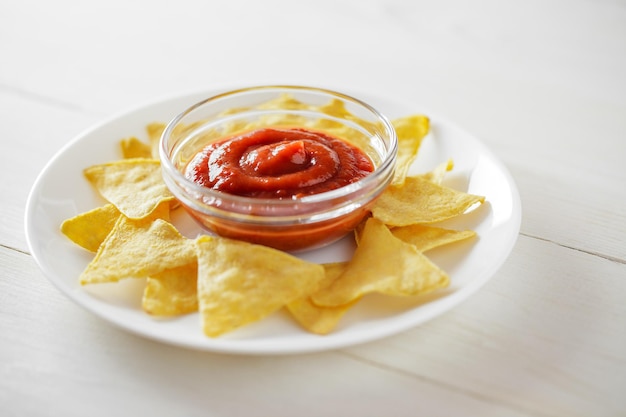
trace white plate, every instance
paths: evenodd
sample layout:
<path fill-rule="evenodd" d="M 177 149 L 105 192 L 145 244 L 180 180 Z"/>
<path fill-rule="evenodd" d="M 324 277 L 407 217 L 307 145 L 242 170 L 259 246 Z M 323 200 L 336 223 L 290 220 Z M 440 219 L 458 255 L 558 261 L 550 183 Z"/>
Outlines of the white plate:
<path fill-rule="evenodd" d="M 431 114 L 432 132 L 423 143 L 414 171 L 426 171 L 452 157 L 456 166 L 446 181 L 449 186 L 485 196 L 488 203 L 456 220 L 448 226 L 471 228 L 477 231 L 479 238 L 469 243 L 456 244 L 426 253 L 431 259 L 449 273 L 452 282 L 448 289 L 425 297 L 400 298 L 377 296 L 366 297 L 343 318 L 338 328 L 330 335 L 320 336 L 305 332 L 283 311 L 217 339 L 206 338 L 201 331 L 198 314 L 165 320 L 151 318 L 140 309 L 142 282 L 130 280 L 115 284 L 101 284 L 85 287 L 79 286 L 78 277 L 93 255 L 76 246 L 60 233 L 59 226 L 63 220 L 104 203 L 83 177 L 82 170 L 90 165 L 120 158 L 118 147 L 119 139 L 130 136 L 145 138 L 145 124 L 154 121 L 167 121 L 188 106 L 216 92 L 212 91 L 185 95 L 145 105 L 111 119 L 81 134 L 62 149 L 41 172 L 29 196 L 25 218 L 27 240 L 32 254 L 48 279 L 70 298 L 88 310 L 128 331 L 171 344 L 210 351 L 255 354 L 282 354 L 328 350 L 371 341 L 403 331 L 444 313 L 475 292 L 490 279 L 508 256 L 518 236 L 521 217 L 521 206 L 517 189 L 509 173 L 482 143 L 443 119 Z M 417 106 L 382 98 L 355 94 L 391 118 L 424 111 Z M 352 250 L 351 238 L 346 238 L 328 247 L 300 255 L 310 260 L 321 262 L 348 259 Z M 183 214 L 175 222 L 183 234 L 194 238 L 201 230 Z"/>

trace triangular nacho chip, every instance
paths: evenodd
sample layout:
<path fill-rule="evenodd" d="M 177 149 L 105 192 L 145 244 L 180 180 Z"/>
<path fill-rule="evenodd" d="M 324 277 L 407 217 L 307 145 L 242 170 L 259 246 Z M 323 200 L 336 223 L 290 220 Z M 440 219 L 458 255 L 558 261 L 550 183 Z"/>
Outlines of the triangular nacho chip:
<path fill-rule="evenodd" d="M 399 239 L 407 243 L 414 245 L 421 253 L 438 247 L 468 239 L 477 236 L 476 232 L 472 230 L 455 230 L 438 227 L 422 224 L 407 225 L 409 226 L 394 227 L 390 229 L 392 234 Z M 366 222 L 362 222 L 354 231 L 355 243 L 359 245 Z"/>
<path fill-rule="evenodd" d="M 160 162 L 157 160 L 133 158 L 92 166 L 84 170 L 85 176 L 105 199 L 116 206 L 118 210 L 131 219 L 140 219 L 146 217 L 160 204 L 165 201 L 170 201 L 174 199 L 162 178 Z"/>
<path fill-rule="evenodd" d="M 396 119 L 392 121 L 394 127 L 398 138 L 398 151 L 395 172 L 392 184 L 402 184 L 410 167 L 417 155 L 423 139 L 429 133 L 430 123 L 429 118 L 423 115 L 413 115 Z"/>
<path fill-rule="evenodd" d="M 322 335 L 327 334 L 334 330 L 341 318 L 353 305 L 353 303 L 335 307 L 322 307 L 313 303 L 309 295 L 287 304 L 287 309 L 298 323 L 305 329 L 313 333 Z M 324 264 L 325 274 L 325 278 L 320 284 L 320 290 L 328 287 L 341 275 L 347 266 L 347 262 L 337 262 L 339 263 Z"/>
<path fill-rule="evenodd" d="M 157 159 L 159 158 L 159 145 L 162 134 L 166 127 L 166 124 L 161 122 L 152 122 L 146 126 L 146 131 L 148 135 L 151 151 L 152 158 Z"/>
<path fill-rule="evenodd" d="M 391 231 L 394 236 L 402 240 L 415 246 L 419 251 L 423 252 L 448 244 L 471 238 L 476 236 L 476 232 L 472 230 L 453 230 L 425 225 L 416 224 L 407 226 L 393 228 Z"/>
<path fill-rule="evenodd" d="M 106 240 L 101 245 L 93 260 L 89 263 L 80 276 L 80 281 L 82 285 L 95 283 L 114 282 L 128 278 L 144 278 L 156 276 L 163 271 L 179 267 L 193 262 L 196 258 L 194 241 L 184 237 L 168 222 L 158 218 L 154 221 L 150 218 L 137 221 L 130 220 L 122 216 L 118 221 Z"/>
<path fill-rule="evenodd" d="M 142 158 L 152 158 L 152 150 L 150 145 L 142 141 L 135 137 L 131 137 L 120 140 L 120 146 L 122 153 L 123 159 Z"/>
<path fill-rule="evenodd" d="M 173 316 L 190 313 L 194 312 L 198 310 L 197 286 L 197 262 L 195 259 L 192 263 L 172 269 L 165 270 L 153 277 L 148 277 L 142 300 L 142 307 L 146 313 L 156 316 Z"/>
<path fill-rule="evenodd" d="M 407 177 L 402 186 L 390 186 L 381 194 L 372 209 L 373 216 L 389 226 L 404 226 L 419 223 L 432 223 L 446 220 L 464 213 L 471 207 L 484 202 L 485 197 L 469 194 L 436 184 L 423 177 Z"/>
<path fill-rule="evenodd" d="M 61 225 L 61 232 L 72 241 L 83 248 L 92 252 L 96 252 L 101 244 L 106 238 L 114 226 L 121 214 L 113 204 L 107 204 L 93 209 L 66 220 Z"/>
<path fill-rule="evenodd" d="M 324 268 L 320 265 L 305 261 L 280 251 L 263 246 L 227 239 L 204 236 L 197 238 L 198 260 L 198 299 L 204 333 L 210 337 L 215 337 L 270 315 L 287 304 L 316 290 L 324 277 Z"/>
<path fill-rule="evenodd" d="M 451 159 L 446 162 L 438 165 L 436 168 L 429 172 L 419 175 L 421 177 L 431 182 L 439 185 L 442 183 L 446 173 L 452 170 L 454 166 L 452 159 Z"/>
<path fill-rule="evenodd" d="M 370 218 L 366 223 L 360 243 L 345 270 L 333 284 L 310 297 L 317 306 L 338 306 L 345 305 L 359 299 L 369 293 L 377 293 L 396 296 L 406 296 L 422 294 L 448 285 L 449 281 L 447 274 L 435 265 L 412 245 L 408 244 L 393 236 L 387 227 L 376 219 Z"/>

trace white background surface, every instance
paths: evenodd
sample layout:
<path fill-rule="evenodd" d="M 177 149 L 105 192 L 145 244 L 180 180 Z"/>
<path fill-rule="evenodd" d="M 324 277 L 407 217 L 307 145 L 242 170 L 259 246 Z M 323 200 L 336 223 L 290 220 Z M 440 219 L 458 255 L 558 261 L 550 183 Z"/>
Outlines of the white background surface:
<path fill-rule="evenodd" d="M 114 1 L 101 2 L 8 0 L 0 3 L 0 166 L 2 202 L 0 220 L 0 414 L 8 416 L 55 415 L 317 416 L 321 415 L 398 416 L 620 416 L 626 414 L 626 215 L 626 76 L 626 2 L 616 0 L 530 1 L 277 1 Z M 84 311 L 53 287 L 43 276 L 28 252 L 24 232 L 24 211 L 27 194 L 42 166 L 76 135 L 93 124 L 136 105 L 173 94 L 228 85 L 270 82 L 306 84 L 369 92 L 415 102 L 446 116 L 484 142 L 508 166 L 520 189 L 524 213 L 520 236 L 511 256 L 497 274 L 481 291 L 444 316 L 396 336 L 345 350 L 282 357 L 232 356 L 187 350 L 153 342 L 125 332 Z"/>

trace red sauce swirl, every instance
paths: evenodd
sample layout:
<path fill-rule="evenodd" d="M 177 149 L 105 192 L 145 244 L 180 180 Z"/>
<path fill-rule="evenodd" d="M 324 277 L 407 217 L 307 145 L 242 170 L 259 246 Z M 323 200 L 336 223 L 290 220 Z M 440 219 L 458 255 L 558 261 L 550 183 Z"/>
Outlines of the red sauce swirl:
<path fill-rule="evenodd" d="M 201 150 L 188 164 L 185 171 L 186 177 L 205 187 L 240 196 L 267 198 L 293 198 L 320 193 L 336 189 L 357 181 L 373 172 L 374 168 L 372 161 L 363 151 L 343 140 L 324 133 L 300 128 L 279 129 L 275 128 L 262 128 L 211 143 Z"/>

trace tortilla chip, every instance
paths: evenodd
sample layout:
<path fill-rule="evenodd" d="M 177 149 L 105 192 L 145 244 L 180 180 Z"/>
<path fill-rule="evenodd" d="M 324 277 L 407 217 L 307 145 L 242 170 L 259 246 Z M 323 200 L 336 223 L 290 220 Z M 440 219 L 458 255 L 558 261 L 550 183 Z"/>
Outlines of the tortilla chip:
<path fill-rule="evenodd" d="M 421 252 L 425 252 L 432 249 L 449 244 L 472 238 L 477 235 L 475 231 L 471 230 L 455 230 L 438 227 L 422 224 L 407 225 L 409 226 L 393 227 L 390 229 L 392 234 L 399 239 L 405 242 L 413 245 Z M 366 221 L 364 221 L 355 228 L 354 235 L 356 244 L 359 245 Z"/>
<path fill-rule="evenodd" d="M 275 98 L 257 106 L 257 108 L 267 110 L 283 109 L 296 110 L 303 110 L 308 108 L 308 105 L 296 99 L 290 94 L 281 94 Z"/>
<path fill-rule="evenodd" d="M 341 306 L 353 302 L 370 293 L 377 293 L 395 296 L 409 296 L 423 294 L 448 285 L 449 281 L 447 274 L 435 265 L 412 245 L 404 242 L 394 237 L 386 226 L 377 219 L 370 218 L 366 223 L 360 243 L 345 270 L 333 284 L 311 296 L 313 302 L 319 306 Z"/>
<path fill-rule="evenodd" d="M 423 139 L 428 134 L 430 127 L 430 121 L 428 117 L 423 115 L 413 115 L 396 119 L 392 121 L 398 137 L 398 151 L 395 172 L 392 184 L 397 185 L 403 183 L 410 167 L 417 156 L 420 147 Z"/>
<path fill-rule="evenodd" d="M 423 177 L 407 177 L 403 186 L 390 186 L 381 194 L 372 209 L 373 216 L 389 226 L 405 226 L 420 223 L 432 223 L 446 220 L 464 213 L 475 204 L 482 204 L 486 197 L 469 194 L 436 184 Z"/>
<path fill-rule="evenodd" d="M 118 210 L 131 219 L 140 219 L 147 216 L 164 201 L 171 201 L 175 199 L 165 184 L 162 178 L 160 162 L 156 160 L 137 158 L 116 161 L 89 167 L 84 172 L 85 176 L 105 199 L 116 206 Z"/>
<path fill-rule="evenodd" d="M 122 153 L 123 159 L 142 158 L 146 158 L 148 159 L 152 157 L 152 151 L 151 146 L 143 142 L 134 136 L 129 138 L 123 139 L 120 141 L 120 145 Z"/>
<path fill-rule="evenodd" d="M 154 159 L 159 159 L 159 145 L 161 136 L 166 127 L 166 124 L 161 122 L 152 122 L 146 126 L 146 130 L 148 135 L 150 145 L 151 153 L 151 157 Z"/>
<path fill-rule="evenodd" d="M 197 239 L 198 261 L 198 288 L 199 308 L 205 334 L 210 337 L 216 337 L 252 322 L 258 321 L 294 301 L 316 290 L 325 276 L 324 269 L 321 265 L 310 263 L 272 248 L 228 239 L 202 236 Z"/>
<path fill-rule="evenodd" d="M 150 218 L 137 221 L 131 220 L 121 216 L 114 228 L 100 247 L 94 258 L 87 266 L 80 276 L 81 285 L 108 282 L 115 282 L 122 279 L 154 277 L 166 270 L 191 264 L 196 258 L 194 241 L 184 237 L 168 222 L 158 218 L 154 220 Z"/>
<path fill-rule="evenodd" d="M 446 162 L 439 165 L 433 170 L 427 173 L 419 175 L 421 177 L 433 183 L 438 185 L 442 184 L 444 178 L 447 172 L 451 171 L 455 165 L 451 159 Z"/>
<path fill-rule="evenodd" d="M 287 304 L 287 309 L 298 323 L 305 329 L 313 333 L 324 335 L 329 333 L 335 329 L 342 316 L 353 306 L 353 303 L 335 307 L 324 307 L 318 306 L 311 300 L 310 295 Z M 324 264 L 325 274 L 325 278 L 320 284 L 320 290 L 328 287 L 344 272 L 347 262 L 340 262 L 338 263 Z"/>
<path fill-rule="evenodd" d="M 175 316 L 194 312 L 198 310 L 197 283 L 197 261 L 193 261 L 193 263 L 172 269 L 165 270 L 153 277 L 148 277 L 142 301 L 142 308 L 149 314 L 156 316 Z"/>
<path fill-rule="evenodd" d="M 441 246 L 471 238 L 476 236 L 476 232 L 472 230 L 463 230 L 459 231 L 424 225 L 417 224 L 402 227 L 398 227 L 391 229 L 392 234 L 403 241 L 414 245 L 419 251 L 424 252 Z"/>
<path fill-rule="evenodd" d="M 65 220 L 61 225 L 61 232 L 76 244 L 91 252 L 96 252 L 102 243 L 110 233 L 121 214 L 114 205 L 110 204 L 105 205 L 80 214 L 72 218 Z"/>

